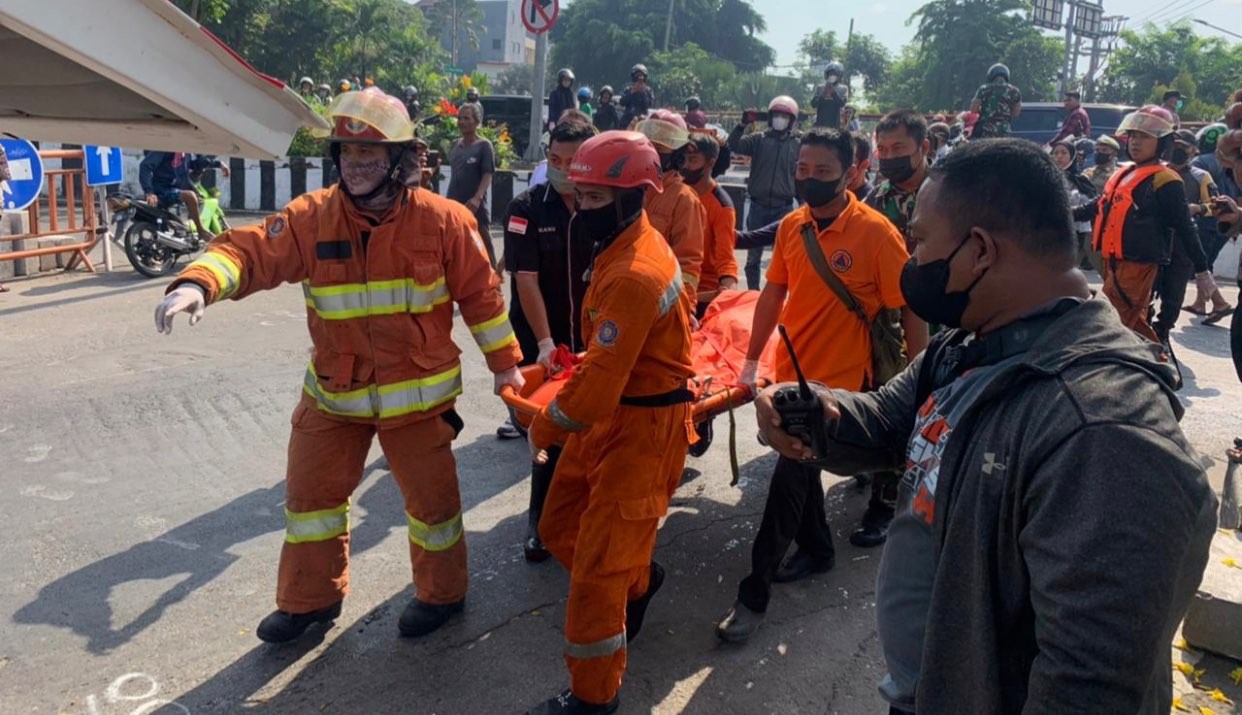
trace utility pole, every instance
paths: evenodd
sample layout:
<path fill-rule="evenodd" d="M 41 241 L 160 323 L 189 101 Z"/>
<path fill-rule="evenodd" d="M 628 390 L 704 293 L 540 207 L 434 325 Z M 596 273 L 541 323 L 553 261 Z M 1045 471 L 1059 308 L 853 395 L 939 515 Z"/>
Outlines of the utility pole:
<path fill-rule="evenodd" d="M 452 65 L 458 68 L 459 56 L 459 28 L 458 7 L 457 0 L 452 0 Z"/>
<path fill-rule="evenodd" d="M 1075 4 L 1071 2 L 1065 2 L 1065 52 L 1062 77 L 1059 90 L 1061 96 L 1070 89 L 1076 60 L 1073 56 L 1074 44 L 1074 16 Z"/>
<path fill-rule="evenodd" d="M 667 17 L 665 34 L 664 38 L 663 49 L 666 53 L 669 50 L 671 37 L 675 0 L 669 0 L 669 8 Z"/>
<path fill-rule="evenodd" d="M 850 48 L 852 41 L 852 37 L 854 29 L 855 19 L 851 18 L 847 35 L 847 39 L 845 45 L 845 53 L 841 60 L 843 64 L 848 60 Z M 847 74 L 848 72 L 850 68 L 847 68 Z M 848 84 L 848 79 L 845 78 Z"/>
<path fill-rule="evenodd" d="M 536 33 L 535 60 L 532 87 L 532 95 L 529 140 L 525 156 L 526 160 L 534 162 L 540 160 L 540 144 L 544 128 L 544 122 L 542 113 L 545 90 L 545 79 L 547 72 L 548 36 L 547 32 Z"/>

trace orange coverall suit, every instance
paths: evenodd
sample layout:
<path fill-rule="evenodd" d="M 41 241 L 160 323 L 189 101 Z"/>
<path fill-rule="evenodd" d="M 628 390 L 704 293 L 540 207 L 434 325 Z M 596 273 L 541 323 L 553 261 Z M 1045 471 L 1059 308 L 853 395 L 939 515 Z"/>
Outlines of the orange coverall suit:
<path fill-rule="evenodd" d="M 663 192 L 647 191 L 645 207 L 651 226 L 664 237 L 672 248 L 680 266 L 685 288 L 693 306 L 697 304 L 697 297 L 704 258 L 705 229 L 707 224 L 707 216 L 695 190 L 685 183 L 679 171 L 665 171 L 662 178 Z"/>
<path fill-rule="evenodd" d="M 658 524 L 679 482 L 692 431 L 690 398 L 676 397 L 691 375 L 689 313 L 691 306 L 674 253 L 644 215 L 598 255 L 583 306 L 583 336 L 590 336 L 586 357 L 557 397 L 536 416 L 530 431 L 532 444 L 542 449 L 566 439 L 542 515 L 539 532 L 547 548 L 570 573 L 564 648 L 574 694 L 588 703 L 609 703 L 618 692 L 626 663 L 626 602 L 646 594 Z M 657 400 L 656 395 L 685 401 Z M 637 406 L 646 397 L 648 406 Z"/>
<path fill-rule="evenodd" d="M 212 241 L 206 253 L 181 272 L 173 286 L 192 281 L 205 289 L 208 304 L 224 299 L 236 299 L 286 283 L 302 282 L 314 352 L 304 380 L 302 400 L 293 413 L 286 482 L 286 537 L 281 555 L 276 599 L 279 610 L 302 614 L 340 601 L 348 591 L 349 501 L 362 476 L 366 456 L 376 433 L 404 498 L 417 598 L 432 605 L 461 601 L 467 589 L 467 561 L 458 484 L 451 444 L 462 424 L 452 407 L 462 388 L 460 351 L 451 339 L 454 301 L 495 374 L 517 365 L 520 355 L 499 287 L 472 216 L 466 208 L 424 190 L 407 190 L 378 223 L 365 219 L 338 188 L 333 187 L 301 196 L 259 225 L 230 230 Z"/>
<path fill-rule="evenodd" d="M 719 292 L 719 280 L 726 277 L 738 279 L 738 265 L 734 252 L 736 237 L 736 213 L 732 200 L 720 185 L 709 176 L 705 176 L 694 188 L 704 209 L 706 220 L 704 236 L 705 240 L 697 299 L 701 307 L 700 314 Z"/>

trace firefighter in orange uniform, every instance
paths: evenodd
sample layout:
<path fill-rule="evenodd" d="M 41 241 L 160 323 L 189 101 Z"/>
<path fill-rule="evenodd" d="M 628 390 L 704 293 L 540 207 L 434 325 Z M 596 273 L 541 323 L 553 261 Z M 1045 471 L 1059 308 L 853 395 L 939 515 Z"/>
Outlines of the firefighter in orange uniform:
<path fill-rule="evenodd" d="M 587 140 L 576 153 L 568 174 L 575 183 L 577 208 L 572 230 L 593 238 L 595 256 L 583 308 L 583 335 L 589 340 L 585 359 L 556 398 L 535 417 L 530 430 L 531 449 L 538 462 L 548 447 L 565 443 L 541 517 L 540 532 L 547 549 L 571 573 L 565 632 L 565 657 L 571 676 L 571 688 L 528 712 L 540 715 L 578 715 L 616 712 L 628 645 L 637 636 L 649 601 L 664 580 L 664 570 L 652 560 L 657 527 L 678 484 L 691 434 L 691 394 L 685 386 L 692 373 L 689 322 L 692 304 L 684 286 L 677 258 L 644 213 L 644 188 L 661 191 L 660 157 L 641 133 L 613 131 Z"/>
<path fill-rule="evenodd" d="M 685 162 L 680 172 L 687 185 L 695 191 L 705 212 L 706 222 L 703 256 L 697 299 L 696 317 L 701 318 L 709 305 L 719 292 L 734 289 L 737 283 L 738 265 L 734 252 L 736 237 L 736 212 L 733 202 L 727 193 L 716 181 L 712 173 L 720 151 L 720 141 L 707 131 L 691 131 Z"/>
<path fill-rule="evenodd" d="M 672 248 L 678 260 L 687 292 L 691 299 L 692 305 L 696 304 L 704 256 L 705 232 L 707 217 L 696 191 L 685 182 L 680 172 L 688 153 L 689 135 L 684 118 L 679 114 L 666 110 L 656 110 L 637 124 L 636 130 L 648 138 L 659 154 L 662 186 L 662 192 L 648 192 L 645 208 L 651 224 L 667 241 Z"/>
<path fill-rule="evenodd" d="M 260 224 L 224 232 L 174 280 L 156 313 L 157 329 L 170 333 L 175 313 L 188 312 L 194 325 L 209 304 L 296 282 L 302 283 L 313 350 L 300 402 L 293 412 L 286 485 L 286 536 L 280 560 L 275 610 L 258 625 L 257 636 L 268 643 L 295 640 L 313 623 L 334 621 L 348 590 L 349 500 L 360 480 L 367 454 L 376 434 L 404 497 L 416 594 L 399 619 L 400 633 L 413 637 L 430 633 L 463 608 L 467 585 L 467 558 L 456 469 L 450 445 L 463 425 L 453 406 L 462 389 L 462 369 L 451 333 L 455 302 L 495 377 L 495 388 L 520 387 L 519 352 L 499 287 L 471 214 L 464 208 L 425 190 L 405 188 L 401 161 L 412 148 L 412 125 L 402 102 L 375 89 L 338 95 L 329 109 L 331 153 L 343 179 L 338 185 L 301 196 Z"/>

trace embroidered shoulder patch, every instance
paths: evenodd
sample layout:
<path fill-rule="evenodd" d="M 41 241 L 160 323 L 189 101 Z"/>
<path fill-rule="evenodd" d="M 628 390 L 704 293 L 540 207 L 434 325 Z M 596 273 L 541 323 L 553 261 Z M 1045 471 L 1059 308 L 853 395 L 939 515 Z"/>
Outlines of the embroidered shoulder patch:
<path fill-rule="evenodd" d="M 267 232 L 269 237 L 274 238 L 282 234 L 286 227 L 286 222 L 284 218 L 278 215 L 269 226 Z"/>
<path fill-rule="evenodd" d="M 619 336 L 619 328 L 617 324 L 610 320 L 605 320 L 600 325 L 597 331 L 596 338 L 597 343 L 603 347 L 612 347 L 616 342 Z"/>

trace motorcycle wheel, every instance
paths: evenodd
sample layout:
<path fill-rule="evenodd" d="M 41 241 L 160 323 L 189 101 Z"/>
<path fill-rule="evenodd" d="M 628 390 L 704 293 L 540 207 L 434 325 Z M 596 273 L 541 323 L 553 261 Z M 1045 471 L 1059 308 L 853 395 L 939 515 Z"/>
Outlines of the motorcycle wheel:
<path fill-rule="evenodd" d="M 156 278 L 168 275 L 174 270 L 179 256 L 174 250 L 159 243 L 157 239 L 157 227 L 149 222 L 134 222 L 125 233 L 124 242 L 127 258 L 136 271 L 149 278 Z"/>

